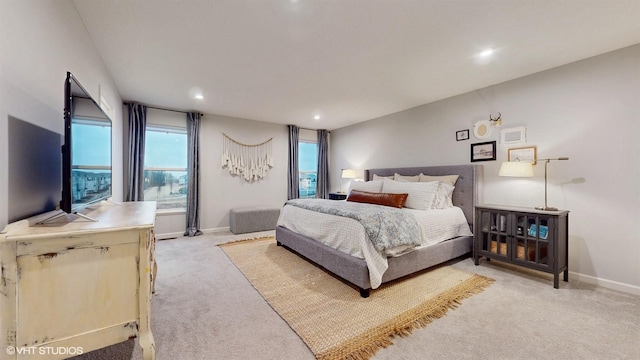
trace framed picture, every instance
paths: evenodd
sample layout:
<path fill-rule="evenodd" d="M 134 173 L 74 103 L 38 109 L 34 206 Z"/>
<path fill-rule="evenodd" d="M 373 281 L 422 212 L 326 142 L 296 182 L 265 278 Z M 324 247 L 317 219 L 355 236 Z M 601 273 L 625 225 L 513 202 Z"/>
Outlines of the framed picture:
<path fill-rule="evenodd" d="M 459 141 L 464 140 L 468 140 L 470 135 L 469 130 L 470 129 L 465 129 L 467 130 L 462 130 L 456 131 L 456 140 Z"/>
<path fill-rule="evenodd" d="M 520 144 L 526 142 L 526 127 L 522 126 L 521 127 L 517 127 L 504 129 L 500 130 L 500 145 Z"/>
<path fill-rule="evenodd" d="M 533 165 L 535 165 L 537 161 L 537 155 L 535 146 L 529 146 L 531 147 L 512 148 L 508 150 L 508 161 L 520 161 L 529 162 Z"/>
<path fill-rule="evenodd" d="M 487 142 L 471 144 L 471 162 L 496 160 L 496 140 L 491 142 Z"/>
<path fill-rule="evenodd" d="M 491 133 L 492 128 L 491 124 L 489 120 L 480 120 L 475 123 L 473 129 L 474 137 L 480 140 L 483 139 L 487 138 Z"/>

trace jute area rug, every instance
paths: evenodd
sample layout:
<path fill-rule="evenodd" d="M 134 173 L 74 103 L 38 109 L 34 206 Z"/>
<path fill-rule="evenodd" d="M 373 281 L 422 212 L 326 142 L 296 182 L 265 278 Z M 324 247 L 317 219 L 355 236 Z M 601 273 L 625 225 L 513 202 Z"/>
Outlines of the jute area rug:
<path fill-rule="evenodd" d="M 270 305 L 302 339 L 318 359 L 369 359 L 379 349 L 391 345 L 394 337 L 408 335 L 413 329 L 423 327 L 446 314 L 447 310 L 456 308 L 463 299 L 478 293 L 491 284 L 494 280 L 450 267 L 444 266 L 384 285 L 372 291 L 369 298 L 362 298 L 356 289 L 286 249 L 276 245 L 275 237 L 264 239 L 251 240 L 219 245 L 225 253 Z"/>

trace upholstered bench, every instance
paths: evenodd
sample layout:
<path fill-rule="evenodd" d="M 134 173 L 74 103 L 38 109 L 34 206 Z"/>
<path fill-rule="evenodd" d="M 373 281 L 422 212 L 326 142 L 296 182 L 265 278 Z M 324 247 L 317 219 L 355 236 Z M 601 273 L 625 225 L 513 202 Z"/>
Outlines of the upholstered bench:
<path fill-rule="evenodd" d="M 280 212 L 280 208 L 264 207 L 245 207 L 241 208 L 235 208 L 230 210 L 230 231 L 235 234 L 271 230 L 275 229 Z"/>

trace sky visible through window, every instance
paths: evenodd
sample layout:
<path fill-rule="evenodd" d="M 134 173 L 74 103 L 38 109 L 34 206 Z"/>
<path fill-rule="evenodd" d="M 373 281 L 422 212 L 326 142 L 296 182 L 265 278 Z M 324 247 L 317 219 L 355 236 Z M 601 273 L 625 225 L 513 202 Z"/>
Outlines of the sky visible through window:
<path fill-rule="evenodd" d="M 299 142 L 298 151 L 299 158 L 298 159 L 299 165 L 299 198 L 314 198 L 316 194 L 317 174 L 317 143 L 303 142 Z"/>
<path fill-rule="evenodd" d="M 187 168 L 187 136 L 183 133 L 178 133 L 158 131 L 147 131 L 145 145 L 145 167 L 156 168 Z"/>
<path fill-rule="evenodd" d="M 299 171 L 310 171 L 317 172 L 317 143 L 299 142 Z"/>

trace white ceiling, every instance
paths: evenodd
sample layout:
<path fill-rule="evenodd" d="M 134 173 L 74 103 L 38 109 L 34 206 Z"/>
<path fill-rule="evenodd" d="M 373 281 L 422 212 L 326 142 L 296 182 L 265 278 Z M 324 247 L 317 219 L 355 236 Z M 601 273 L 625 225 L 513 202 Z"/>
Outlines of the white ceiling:
<path fill-rule="evenodd" d="M 123 99 L 158 106 L 285 124 L 292 123 L 303 127 L 334 129 L 488 86 L 631 45 L 640 43 L 640 0 L 279 0 L 130 0 L 126 1 L 72 0 Z M 489 60 L 476 55 L 488 47 L 496 51 Z M 202 90 L 205 100 L 194 100 L 192 94 L 196 87 Z M 321 120 L 312 119 L 318 113 Z"/>

